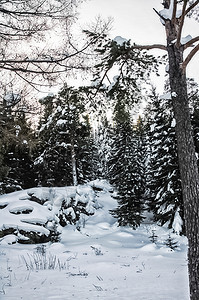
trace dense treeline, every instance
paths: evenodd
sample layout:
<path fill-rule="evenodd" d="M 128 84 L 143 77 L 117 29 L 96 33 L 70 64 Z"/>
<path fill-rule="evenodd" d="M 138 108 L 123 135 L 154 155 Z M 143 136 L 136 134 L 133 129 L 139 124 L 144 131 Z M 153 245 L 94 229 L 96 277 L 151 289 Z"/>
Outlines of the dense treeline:
<path fill-rule="evenodd" d="M 169 104 L 170 100 L 159 97 L 153 88 L 148 98 L 148 103 L 142 117 L 136 117 L 131 113 L 126 102 L 121 99 L 117 100 L 112 113 L 111 121 L 100 122 L 97 131 L 93 131 L 88 112 L 85 108 L 87 99 L 84 92 L 81 88 L 77 89 L 64 85 L 61 91 L 55 96 L 50 95 L 40 100 L 43 110 L 37 130 L 31 129 L 31 123 L 27 121 L 24 111 L 18 107 L 15 103 L 6 97 L 1 109 L 0 140 L 0 155 L 1 165 L 0 178 L 1 182 L 0 189 L 1 194 L 37 186 L 58 186 L 75 185 L 87 182 L 100 176 L 109 180 L 114 187 L 116 192 L 114 196 L 118 202 L 118 207 L 111 212 L 121 226 L 129 225 L 134 229 L 144 221 L 147 211 L 153 212 L 154 221 L 162 225 L 166 224 L 176 232 L 185 233 L 181 184 L 176 146 L 175 127 L 175 121 Z M 196 86 L 189 92 L 195 95 L 191 105 L 196 150 L 198 153 L 198 129 L 199 117 L 197 103 L 198 96 Z"/>

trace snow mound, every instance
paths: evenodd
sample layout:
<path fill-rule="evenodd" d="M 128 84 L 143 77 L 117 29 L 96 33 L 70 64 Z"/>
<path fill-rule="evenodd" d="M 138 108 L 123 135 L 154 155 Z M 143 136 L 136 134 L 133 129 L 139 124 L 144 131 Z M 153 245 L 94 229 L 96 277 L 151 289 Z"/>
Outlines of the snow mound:
<path fill-rule="evenodd" d="M 100 186 L 101 189 L 108 189 L 110 188 L 106 182 L 93 182 L 89 185 L 73 187 L 53 188 L 35 188 L 0 196 L 0 239 L 6 236 L 15 237 L 11 243 L 18 241 L 21 243 L 41 243 L 51 241 L 55 242 L 59 240 L 59 236 L 61 232 L 61 226 L 63 227 L 69 224 L 77 224 L 78 227 L 81 227 L 84 220 L 84 215 L 93 215 L 99 207 L 92 185 Z"/>
<path fill-rule="evenodd" d="M 157 248 L 155 244 L 154 243 L 152 244 L 148 244 L 144 246 L 141 248 L 140 247 L 140 251 L 148 252 L 152 252 L 156 250 L 156 248 Z"/>
<path fill-rule="evenodd" d="M 105 180 L 101 180 L 97 179 L 93 181 L 91 181 L 87 184 L 90 186 L 95 190 L 103 191 L 107 192 L 107 191 L 111 192 L 113 191 L 113 187 Z"/>
<path fill-rule="evenodd" d="M 96 194 L 100 208 L 96 210 L 94 215 L 88 216 L 83 227 L 78 230 L 75 224 L 69 225 L 62 228 L 62 240 L 56 243 L 49 242 L 44 245 L 26 245 L 16 244 L 17 236 L 13 234 L 5 236 L 3 240 L 0 239 L 1 248 L 0 255 L 0 293 L 2 298 L 11 299 L 29 299 L 31 290 L 31 298 L 36 299 L 105 299 L 109 300 L 116 299 L 126 300 L 133 299 L 153 300 L 172 299 L 189 300 L 189 295 L 187 261 L 187 238 L 174 233 L 166 227 L 161 227 L 155 224 L 143 224 L 135 230 L 129 227 L 119 227 L 114 218 L 110 215 L 109 211 L 118 205 L 116 200 L 112 198 L 112 193 L 101 190 Z M 22 203 L 28 199 L 34 209 L 34 202 L 31 197 L 41 206 L 45 207 L 52 215 L 58 208 L 57 204 L 70 206 L 69 195 L 73 195 L 74 204 L 81 204 L 80 199 L 86 190 L 90 194 L 83 198 L 83 202 L 90 197 L 93 192 L 92 187 L 79 187 L 76 199 L 76 188 L 72 187 L 49 189 L 41 189 L 31 190 L 32 196 L 28 195 L 26 190 L 0 197 L 0 203 L 8 202 L 20 199 Z M 178 242 L 179 250 L 171 250 L 165 242 L 168 238 L 168 233 L 174 242 Z M 155 232 L 156 242 L 151 241 L 152 232 Z M 41 195 L 45 200 L 44 204 L 39 204 L 37 200 L 43 201 Z M 23 214 L 11 215 L 20 218 Z M 40 195 L 36 200 L 36 196 Z"/>

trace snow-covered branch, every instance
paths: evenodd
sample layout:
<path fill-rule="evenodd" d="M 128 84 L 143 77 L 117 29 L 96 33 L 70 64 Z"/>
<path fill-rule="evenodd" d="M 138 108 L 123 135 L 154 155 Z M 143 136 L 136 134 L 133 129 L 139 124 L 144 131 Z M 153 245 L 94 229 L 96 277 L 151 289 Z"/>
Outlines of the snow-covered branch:
<path fill-rule="evenodd" d="M 154 7 L 153 9 L 156 13 L 164 22 L 165 23 L 167 19 L 163 16 L 162 17 L 161 13 L 159 13 Z"/>
<path fill-rule="evenodd" d="M 193 46 L 194 43 L 199 41 L 199 36 L 198 36 L 194 38 L 193 38 L 190 40 L 185 44 L 184 45 L 184 50 L 191 46 Z"/>

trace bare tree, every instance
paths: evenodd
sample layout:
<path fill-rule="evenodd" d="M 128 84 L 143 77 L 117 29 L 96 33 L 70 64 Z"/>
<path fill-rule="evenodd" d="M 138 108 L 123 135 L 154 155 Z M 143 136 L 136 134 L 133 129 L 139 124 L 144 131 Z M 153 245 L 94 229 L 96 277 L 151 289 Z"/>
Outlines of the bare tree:
<path fill-rule="evenodd" d="M 83 68 L 82 63 L 82 58 L 77 56 L 84 51 L 88 46 L 87 42 L 79 49 L 74 49 L 71 44 L 68 38 L 70 35 L 70 28 L 75 19 L 77 5 L 83 0 L 0 0 L 0 41 L 1 45 L 0 54 L 0 70 L 2 79 L 1 83 L 5 82 L 6 85 L 21 78 L 34 87 L 38 87 L 41 83 L 41 79 L 54 81 L 58 74 L 67 72 L 72 69 L 79 69 Z M 75 56 L 77 61 L 71 61 Z"/>

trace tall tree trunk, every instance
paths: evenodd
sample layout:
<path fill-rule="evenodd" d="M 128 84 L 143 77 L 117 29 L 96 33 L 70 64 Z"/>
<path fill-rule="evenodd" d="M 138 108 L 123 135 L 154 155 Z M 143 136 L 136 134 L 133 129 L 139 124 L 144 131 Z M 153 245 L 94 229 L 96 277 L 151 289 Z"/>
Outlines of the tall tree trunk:
<path fill-rule="evenodd" d="M 177 29 L 176 24 L 172 24 L 170 20 L 166 24 L 167 40 L 167 47 L 169 59 L 169 74 L 173 108 L 176 121 L 176 134 L 178 149 L 179 164 L 182 184 L 183 201 L 184 207 L 186 232 L 189 244 L 188 255 L 188 259 L 189 279 L 191 300 L 199 300 L 199 175 L 195 151 L 190 114 L 187 91 L 186 78 L 185 72 L 182 68 L 183 56 L 183 46 L 178 47 L 173 41 L 177 38 Z"/>
<path fill-rule="evenodd" d="M 76 157 L 75 152 L 74 141 L 72 137 L 71 139 L 71 155 L 72 169 L 73 185 L 76 186 L 78 185 L 77 173 L 76 164 Z"/>

